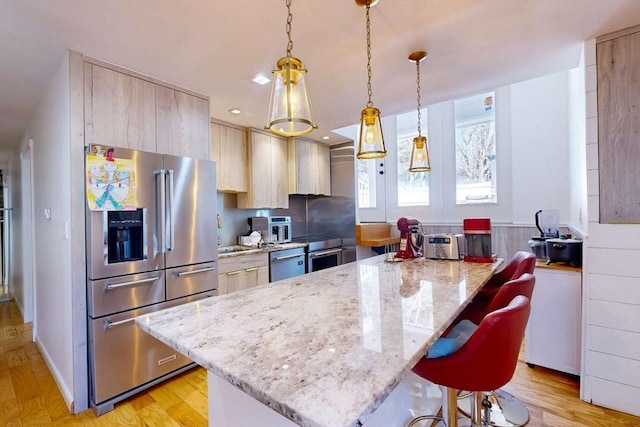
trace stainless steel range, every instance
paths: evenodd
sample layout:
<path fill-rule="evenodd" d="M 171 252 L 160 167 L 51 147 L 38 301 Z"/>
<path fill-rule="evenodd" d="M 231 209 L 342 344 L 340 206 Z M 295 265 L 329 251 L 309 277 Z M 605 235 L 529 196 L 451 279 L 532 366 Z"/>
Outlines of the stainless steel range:
<path fill-rule="evenodd" d="M 340 265 L 342 264 L 342 238 L 332 238 L 308 236 L 299 238 L 293 239 L 294 242 L 298 242 L 307 243 L 307 273 L 316 271 Z"/>
<path fill-rule="evenodd" d="M 217 286 L 217 244 L 216 203 L 216 180 L 215 163 L 207 161 L 115 148 L 109 158 L 87 157 L 87 208 L 86 212 L 87 262 L 87 295 L 89 343 L 90 393 L 91 404 L 99 415 L 112 409 L 115 403 L 147 387 L 194 366 L 192 361 L 137 328 L 133 322 L 135 317 L 153 311 L 215 295 Z"/>

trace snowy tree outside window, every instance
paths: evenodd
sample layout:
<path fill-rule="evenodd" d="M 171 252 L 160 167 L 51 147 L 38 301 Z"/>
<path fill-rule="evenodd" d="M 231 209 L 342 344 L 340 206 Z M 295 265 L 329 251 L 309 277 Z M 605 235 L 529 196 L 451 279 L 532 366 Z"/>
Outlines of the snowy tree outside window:
<path fill-rule="evenodd" d="M 456 204 L 484 203 L 497 203 L 496 180 L 496 146 L 495 123 L 495 96 L 492 92 L 461 100 L 455 101 L 455 134 L 456 156 Z"/>

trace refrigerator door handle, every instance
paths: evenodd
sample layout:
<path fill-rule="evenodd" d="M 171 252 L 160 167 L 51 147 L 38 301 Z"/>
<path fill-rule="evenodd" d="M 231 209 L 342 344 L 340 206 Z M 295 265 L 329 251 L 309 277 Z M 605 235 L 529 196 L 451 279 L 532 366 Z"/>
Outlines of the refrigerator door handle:
<path fill-rule="evenodd" d="M 165 184 L 166 176 L 166 171 L 163 169 L 159 169 L 154 171 L 159 192 L 159 206 L 157 206 L 158 218 L 157 231 L 159 248 L 161 253 L 166 253 L 166 188 Z"/>
<path fill-rule="evenodd" d="M 174 217 L 173 213 L 174 205 L 173 207 L 174 195 L 174 172 L 171 168 L 167 171 L 168 175 L 168 202 L 167 211 L 168 219 L 169 235 L 167 249 L 169 252 L 175 249 L 174 243 L 175 241 L 175 236 Z"/>

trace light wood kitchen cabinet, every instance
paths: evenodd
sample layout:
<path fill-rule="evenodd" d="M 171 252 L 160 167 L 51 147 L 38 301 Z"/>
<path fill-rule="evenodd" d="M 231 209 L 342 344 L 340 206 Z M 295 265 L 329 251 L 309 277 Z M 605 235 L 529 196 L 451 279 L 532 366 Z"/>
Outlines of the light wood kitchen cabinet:
<path fill-rule="evenodd" d="M 113 146 L 152 152 L 156 152 L 156 139 L 155 84 L 151 82 L 90 63 L 84 63 L 84 99 L 85 143 L 102 145 L 109 147 Z"/>
<path fill-rule="evenodd" d="M 217 190 L 220 192 L 247 192 L 248 187 L 247 176 L 247 134 L 246 130 L 211 121 L 211 143 L 210 148 L 211 158 L 217 165 Z"/>
<path fill-rule="evenodd" d="M 640 170 L 637 163 L 640 158 L 640 145 L 638 141 L 640 130 L 640 26 L 636 26 L 626 34 L 597 42 L 596 48 L 597 68 L 599 191 L 600 223 L 640 223 L 640 192 L 637 187 L 640 180 Z"/>
<path fill-rule="evenodd" d="M 316 179 L 316 184 L 317 194 L 329 196 L 331 195 L 331 176 L 330 153 L 330 147 L 321 144 L 317 144 L 317 157 L 318 173 Z"/>
<path fill-rule="evenodd" d="M 288 190 L 290 194 L 330 195 L 331 191 L 330 184 L 330 156 L 329 147 L 315 142 L 297 138 L 291 138 L 288 140 L 289 174 L 289 185 Z"/>
<path fill-rule="evenodd" d="M 239 193 L 237 197 L 237 207 L 241 209 L 268 208 L 289 208 L 288 190 L 287 139 L 250 129 L 247 154 L 248 158 L 248 193 Z"/>
<path fill-rule="evenodd" d="M 158 153 L 204 159 L 209 159 L 209 105 L 208 100 L 167 87 L 156 85 L 156 136 L 157 140 L 156 145 Z"/>
<path fill-rule="evenodd" d="M 269 283 L 268 253 L 258 253 L 235 256 L 226 258 L 219 258 L 218 262 L 219 266 L 218 285 L 218 295 L 222 295 L 244 289 L 248 289 L 260 285 Z"/>

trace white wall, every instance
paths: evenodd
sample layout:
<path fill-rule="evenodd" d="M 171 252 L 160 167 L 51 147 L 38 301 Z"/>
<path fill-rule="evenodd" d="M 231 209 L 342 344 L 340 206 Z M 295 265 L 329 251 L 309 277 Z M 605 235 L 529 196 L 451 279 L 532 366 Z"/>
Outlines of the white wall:
<path fill-rule="evenodd" d="M 35 339 L 68 406 L 72 403 L 73 374 L 71 280 L 71 245 L 64 231 L 69 229 L 70 207 L 70 163 L 69 57 L 65 56 L 60 66 L 54 74 L 25 133 L 25 139 L 33 139 L 34 221 L 36 269 L 35 273 L 36 315 Z M 51 220 L 46 219 L 43 213 L 44 209 L 51 209 Z"/>
<path fill-rule="evenodd" d="M 430 173 L 431 197 L 429 207 L 396 208 L 396 164 L 394 115 L 382 119 L 392 123 L 384 128 L 387 136 L 388 154 L 384 161 L 387 173 L 382 185 L 386 186 L 386 209 L 379 209 L 378 217 L 370 218 L 362 210 L 358 212 L 358 220 L 395 222 L 399 216 L 413 216 L 426 223 L 447 223 L 460 224 L 465 217 L 490 217 L 493 223 L 507 223 L 533 225 L 535 212 L 540 209 L 558 209 L 562 225 L 569 223 L 573 205 L 580 203 L 572 198 L 570 188 L 584 169 L 584 163 L 576 162 L 569 156 L 570 143 L 584 145 L 584 134 L 580 133 L 579 107 L 579 100 L 574 100 L 570 91 L 584 90 L 580 82 L 570 81 L 570 77 L 580 71 L 568 70 L 496 89 L 496 133 L 498 204 L 455 205 L 455 153 L 454 100 L 428 106 L 428 125 L 429 151 L 432 168 Z M 586 192 L 575 191 L 575 198 L 586 204 Z M 570 107 L 570 101 L 574 101 L 574 107 Z"/>
<path fill-rule="evenodd" d="M 512 153 L 512 222 L 518 224 L 532 224 L 535 212 L 540 209 L 556 209 L 560 211 L 560 223 L 567 223 L 569 216 L 569 157 L 568 72 L 564 71 L 550 75 L 511 85 L 511 131 Z"/>
<path fill-rule="evenodd" d="M 587 163 L 586 148 L 585 85 L 584 49 L 583 49 L 579 66 L 569 71 L 569 185 L 569 215 L 567 224 L 583 235 L 586 233 L 587 225 Z M 595 85 L 595 69 L 590 78 L 589 85 Z"/>

